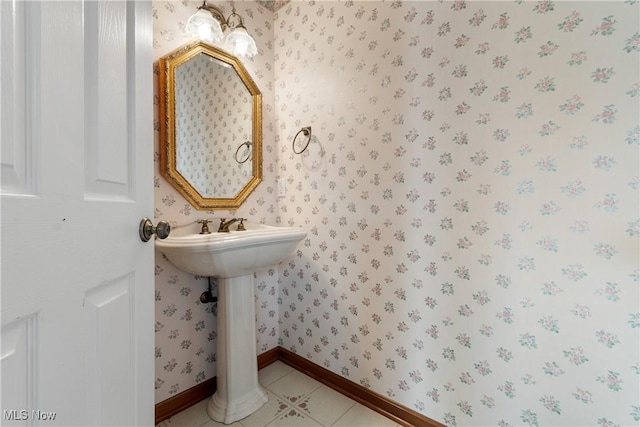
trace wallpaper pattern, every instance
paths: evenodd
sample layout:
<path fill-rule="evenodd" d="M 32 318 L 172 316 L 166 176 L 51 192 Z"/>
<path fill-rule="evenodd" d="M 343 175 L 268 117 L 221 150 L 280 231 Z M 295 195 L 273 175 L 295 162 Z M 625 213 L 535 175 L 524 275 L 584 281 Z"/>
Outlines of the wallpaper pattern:
<path fill-rule="evenodd" d="M 483 1 L 294 1 L 268 10 L 252 2 L 234 2 L 259 41 L 260 55 L 245 63 L 264 95 L 265 180 L 238 212 L 196 212 L 156 174 L 156 216 L 181 227 L 200 217 L 239 215 L 260 222 L 304 227 L 310 234 L 289 261 L 257 277 L 256 308 L 259 353 L 279 344 L 318 364 L 447 425 L 550 426 L 622 426 L 640 424 L 639 197 L 640 31 L 638 2 Z M 163 400 L 215 375 L 215 316 L 197 301 L 207 282 L 176 270 L 157 253 L 156 280 L 156 402 Z M 194 6 L 193 2 L 154 2 L 156 59 L 187 41 L 181 31 Z M 290 141 L 303 125 L 313 127 L 313 138 L 305 154 L 293 155 Z M 277 200 L 273 186 L 279 177 L 286 179 L 288 195 Z"/>
<path fill-rule="evenodd" d="M 156 251 L 155 373 L 156 404 L 215 376 L 216 344 L 216 316 L 212 306 L 199 301 L 200 294 L 208 288 L 207 278 L 197 277 L 177 269 Z M 155 218 L 169 221 L 173 228 L 184 227 L 195 227 L 195 220 L 237 216 L 272 225 L 277 224 L 276 198 L 273 185 L 277 171 L 274 124 L 274 88 L 272 40 L 273 13 L 254 2 L 235 2 L 237 10 L 242 16 L 246 26 L 258 42 L 259 56 L 242 61 L 263 95 L 263 181 L 237 211 L 197 211 L 161 177 L 158 167 L 159 121 L 158 113 L 157 68 L 154 73 L 155 85 L 154 107 L 155 111 Z M 154 34 L 154 59 L 156 68 L 158 59 L 191 40 L 184 32 L 184 25 L 202 1 L 157 1 L 153 0 Z M 263 352 L 276 346 L 278 334 L 278 307 L 277 302 L 278 274 L 274 269 L 257 274 L 256 304 L 258 351 Z M 230 2 L 207 2 L 221 6 L 227 15 L 232 12 Z M 224 163 L 215 167 L 214 172 L 220 173 L 230 164 Z M 217 294 L 214 282 L 213 294 Z"/>
<path fill-rule="evenodd" d="M 176 143 L 178 150 L 176 158 L 177 169 L 198 191 L 204 197 L 215 197 L 232 198 L 236 196 L 252 176 L 252 162 L 240 163 L 250 156 L 250 151 L 239 147 L 245 142 L 252 140 L 252 96 L 234 69 L 215 62 L 206 54 L 199 54 L 177 68 L 175 80 L 180 83 L 176 85 L 176 122 L 177 126 Z M 237 149 L 239 162 L 235 159 Z"/>
<path fill-rule="evenodd" d="M 281 141 L 289 141 L 302 126 L 312 125 L 315 138 L 303 156 L 294 155 L 288 142 L 280 147 L 281 170 L 290 191 L 280 208 L 284 223 L 308 228 L 311 241 L 281 271 L 280 344 L 347 378 L 451 426 L 624 426 L 640 424 L 638 246 L 640 230 L 638 188 L 640 39 L 638 2 L 484 1 L 410 1 L 290 2 L 275 14 L 276 109 Z"/>

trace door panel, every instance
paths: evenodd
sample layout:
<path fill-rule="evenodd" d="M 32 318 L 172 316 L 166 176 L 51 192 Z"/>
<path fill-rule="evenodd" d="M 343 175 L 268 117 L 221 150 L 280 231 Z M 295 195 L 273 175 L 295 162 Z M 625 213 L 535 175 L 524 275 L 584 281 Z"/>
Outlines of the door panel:
<path fill-rule="evenodd" d="M 134 409 L 132 405 L 134 393 L 133 384 L 129 379 L 134 375 L 135 366 L 130 365 L 135 359 L 134 350 L 135 344 L 135 316 L 133 298 L 135 290 L 135 277 L 131 274 L 88 290 L 85 297 L 85 306 L 87 333 L 86 341 L 87 347 L 87 368 L 90 373 L 96 371 L 96 375 L 89 375 L 87 385 L 88 395 L 87 412 L 103 425 L 122 425 L 133 419 Z M 102 366 L 118 366 L 117 370 L 100 371 Z"/>
<path fill-rule="evenodd" d="M 33 110 L 27 110 L 27 99 L 35 94 L 34 74 L 29 67 L 35 65 L 32 60 L 28 62 L 26 51 L 35 52 L 37 48 L 32 37 L 27 40 L 27 34 L 39 21 L 39 8 L 35 3 L 19 2 L 0 2 L 0 27 L 1 55 L 3 59 L 0 63 L 0 70 L 2 94 L 0 108 L 2 119 L 0 123 L 0 136 L 2 141 L 0 154 L 2 190 L 4 194 L 33 194 L 35 185 L 33 159 L 35 155 L 30 129 L 34 121 Z M 4 60 L 4 58 L 13 58 L 13 60 Z"/>
<path fill-rule="evenodd" d="M 138 234 L 139 219 L 152 215 L 153 177 L 151 10 L 149 1 L 77 1 L 58 2 L 0 1 L 2 65 L 0 78 L 2 167 L 1 195 L 2 329 L 2 425 L 37 425 L 31 410 L 57 414 L 46 425 L 153 425 L 153 242 L 141 243 Z M 6 419 L 4 411 L 18 411 L 12 420 Z M 29 419 L 20 419 L 23 410 Z"/>
<path fill-rule="evenodd" d="M 35 378 L 35 367 L 34 363 L 37 359 L 36 348 L 37 324 L 35 316 L 27 316 L 26 318 L 20 319 L 3 326 L 0 332 L 2 341 L 0 356 L 2 363 L 2 408 L 22 408 L 30 414 L 34 407 L 36 389 Z"/>
<path fill-rule="evenodd" d="M 85 149 L 87 198 L 112 199 L 112 198 L 131 199 L 130 172 L 131 162 L 135 154 L 135 141 L 132 127 L 135 123 L 126 120 L 135 95 L 127 90 L 131 78 L 130 73 L 136 69 L 127 67 L 132 48 L 129 41 L 132 35 L 132 25 L 127 25 L 127 18 L 132 15 L 134 4 L 122 2 L 93 2 L 85 4 L 84 17 L 86 25 L 85 50 L 85 63 L 87 70 L 85 77 L 85 127 L 90 134 Z M 118 123 L 127 123 L 129 126 L 113 126 Z"/>

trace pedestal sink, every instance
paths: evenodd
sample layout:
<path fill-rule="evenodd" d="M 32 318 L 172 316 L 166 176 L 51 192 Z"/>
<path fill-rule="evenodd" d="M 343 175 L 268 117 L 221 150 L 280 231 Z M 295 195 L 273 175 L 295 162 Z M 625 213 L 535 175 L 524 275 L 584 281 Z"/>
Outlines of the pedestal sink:
<path fill-rule="evenodd" d="M 195 223 L 184 227 L 173 227 L 169 237 L 163 240 L 156 240 L 155 245 L 175 266 L 187 272 L 198 275 L 216 277 L 218 284 L 218 334 L 216 370 L 217 380 L 217 389 L 206 409 L 213 420 L 229 424 L 248 416 L 267 402 L 267 396 L 258 383 L 257 368 L 254 286 L 254 273 L 275 265 L 289 257 L 301 240 L 308 234 L 300 228 L 271 226 L 249 223 L 245 223 L 246 230 L 203 234 L 198 234 L 200 229 Z"/>

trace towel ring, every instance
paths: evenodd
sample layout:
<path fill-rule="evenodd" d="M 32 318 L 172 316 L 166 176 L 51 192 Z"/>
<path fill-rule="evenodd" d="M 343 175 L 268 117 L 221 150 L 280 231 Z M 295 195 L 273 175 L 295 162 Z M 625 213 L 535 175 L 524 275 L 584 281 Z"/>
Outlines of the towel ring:
<path fill-rule="evenodd" d="M 297 154 L 302 154 L 307 148 L 311 140 L 311 128 L 312 127 L 308 126 L 307 127 L 303 127 L 295 136 L 293 140 L 292 147 L 294 153 Z M 300 134 L 301 132 L 304 136 L 308 136 L 308 140 L 307 140 L 306 144 L 302 150 L 298 151 L 295 150 L 295 141 Z"/>
<path fill-rule="evenodd" d="M 251 156 L 251 150 L 250 152 L 251 142 L 249 141 L 243 142 L 245 143 L 240 144 L 235 153 L 235 160 L 240 164 L 242 164 L 246 162 Z M 246 145 L 247 146 L 249 153 L 248 153 L 246 158 L 242 161 L 238 159 L 238 155 L 241 148 Z"/>

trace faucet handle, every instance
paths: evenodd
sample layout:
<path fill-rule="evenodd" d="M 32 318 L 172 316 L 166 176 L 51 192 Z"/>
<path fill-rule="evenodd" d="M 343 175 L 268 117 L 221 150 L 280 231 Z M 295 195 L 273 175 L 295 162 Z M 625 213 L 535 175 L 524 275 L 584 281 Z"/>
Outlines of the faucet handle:
<path fill-rule="evenodd" d="M 239 223 L 237 227 L 237 231 L 245 231 L 246 229 L 243 223 L 243 220 L 244 222 L 245 218 L 239 218 Z"/>
<path fill-rule="evenodd" d="M 208 224 L 212 222 L 211 220 L 203 219 L 195 221 L 198 223 L 203 225 L 200 233 L 198 234 L 211 234 L 211 233 L 208 227 Z"/>

